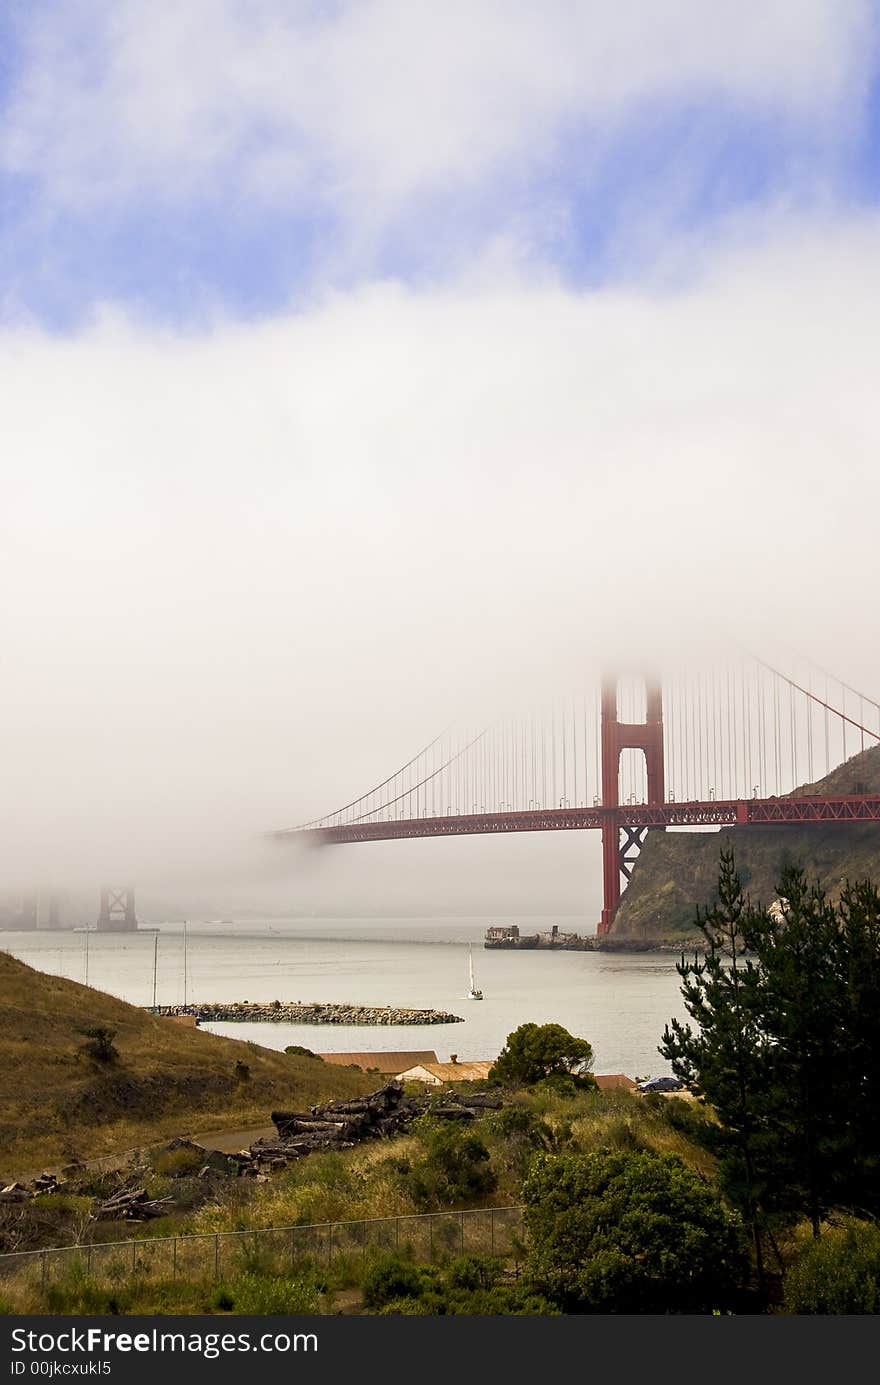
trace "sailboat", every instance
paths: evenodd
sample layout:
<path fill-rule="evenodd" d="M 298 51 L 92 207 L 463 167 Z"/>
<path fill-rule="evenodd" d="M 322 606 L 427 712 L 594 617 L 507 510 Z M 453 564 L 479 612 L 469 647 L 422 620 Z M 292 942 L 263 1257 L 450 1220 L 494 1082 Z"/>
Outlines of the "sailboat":
<path fill-rule="evenodd" d="M 475 1000 L 483 1000 L 483 993 L 481 989 L 476 988 L 475 984 L 472 954 L 472 948 L 469 943 L 469 981 L 470 985 L 468 995 L 468 999 Z"/>

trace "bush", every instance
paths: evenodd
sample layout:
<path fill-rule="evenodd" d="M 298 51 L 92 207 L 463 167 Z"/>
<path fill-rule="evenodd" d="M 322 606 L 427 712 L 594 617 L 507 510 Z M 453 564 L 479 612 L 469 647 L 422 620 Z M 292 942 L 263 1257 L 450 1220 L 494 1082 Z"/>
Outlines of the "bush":
<path fill-rule="evenodd" d="M 567 1100 L 573 1100 L 580 1091 L 594 1084 L 591 1079 L 564 1073 L 552 1073 L 538 1081 L 535 1085 L 535 1090 L 539 1092 L 547 1092 Z"/>
<path fill-rule="evenodd" d="M 524 1284 L 503 1282 L 502 1262 L 494 1258 L 467 1255 L 456 1258 L 444 1269 L 416 1264 L 396 1251 L 375 1255 L 363 1281 L 364 1308 L 386 1315 L 478 1315 L 547 1314 L 555 1311 L 547 1301 Z"/>
<path fill-rule="evenodd" d="M 785 1279 L 785 1308 L 789 1313 L 801 1315 L 851 1315 L 880 1313 L 880 1228 L 877 1224 L 850 1218 L 842 1225 L 828 1230 L 818 1239 L 811 1239 L 799 1253 Z"/>
<path fill-rule="evenodd" d="M 577 1076 L 587 1077 L 593 1058 L 593 1049 L 586 1040 L 574 1037 L 560 1025 L 553 1023 L 542 1025 L 527 1022 L 508 1035 L 506 1043 L 490 1071 L 490 1081 L 497 1083 L 512 1082 L 532 1085 L 555 1074 L 574 1081 Z M 594 1085 L 590 1076 L 588 1085 Z"/>
<path fill-rule="evenodd" d="M 505 1107 L 496 1113 L 489 1122 L 490 1127 L 501 1139 L 501 1158 L 519 1179 L 523 1177 L 535 1152 L 550 1150 L 555 1144 L 554 1132 L 548 1124 L 527 1107 L 514 1105 Z"/>
<path fill-rule="evenodd" d="M 120 1056 L 113 1044 L 117 1031 L 103 1026 L 97 1026 L 80 1031 L 91 1041 L 83 1046 L 83 1050 L 91 1057 L 97 1061 L 107 1063 L 115 1061 Z"/>
<path fill-rule="evenodd" d="M 319 1061 L 324 1061 L 320 1056 L 305 1046 L 295 1044 L 285 1047 L 284 1052 L 287 1054 L 297 1056 L 303 1056 L 315 1059 Z"/>
<path fill-rule="evenodd" d="M 191 1177 L 200 1171 L 204 1163 L 204 1151 L 182 1145 L 174 1149 L 166 1149 L 153 1152 L 150 1157 L 153 1171 L 162 1177 L 173 1178 Z"/>
<path fill-rule="evenodd" d="M 449 1264 L 446 1270 L 446 1281 L 449 1289 L 455 1291 L 460 1290 L 471 1292 L 493 1288 L 499 1280 L 503 1268 L 502 1261 L 496 1257 L 483 1257 L 469 1254 L 458 1257 Z"/>
<path fill-rule="evenodd" d="M 619 1150 L 557 1156 L 538 1155 L 523 1188 L 524 1218 L 529 1246 L 526 1269 L 533 1286 L 564 1312 L 644 1314 L 671 1313 L 709 1313 L 732 1305 L 747 1267 L 740 1221 L 723 1209 L 715 1192 L 676 1156 Z"/>
<path fill-rule="evenodd" d="M 363 1303 L 366 1308 L 376 1310 L 400 1299 L 421 1299 L 427 1290 L 437 1284 L 437 1271 L 428 1266 L 418 1266 L 408 1257 L 397 1251 L 375 1253 L 371 1256 L 362 1280 Z"/>
<path fill-rule="evenodd" d="M 443 1209 L 474 1200 L 494 1190 L 497 1184 L 497 1175 L 490 1165 L 490 1153 L 480 1137 L 457 1125 L 425 1116 L 415 1123 L 412 1130 L 421 1136 L 425 1152 L 421 1158 L 411 1161 L 409 1171 L 402 1176 L 406 1187 L 416 1206 L 422 1210 Z"/>

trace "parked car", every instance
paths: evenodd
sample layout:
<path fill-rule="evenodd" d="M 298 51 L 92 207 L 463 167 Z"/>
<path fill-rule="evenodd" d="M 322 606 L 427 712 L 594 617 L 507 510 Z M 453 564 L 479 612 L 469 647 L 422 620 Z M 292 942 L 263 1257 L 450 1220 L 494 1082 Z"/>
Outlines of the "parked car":
<path fill-rule="evenodd" d="M 637 1083 L 637 1090 L 643 1092 L 681 1091 L 685 1085 L 680 1080 L 672 1076 L 656 1076 Z"/>

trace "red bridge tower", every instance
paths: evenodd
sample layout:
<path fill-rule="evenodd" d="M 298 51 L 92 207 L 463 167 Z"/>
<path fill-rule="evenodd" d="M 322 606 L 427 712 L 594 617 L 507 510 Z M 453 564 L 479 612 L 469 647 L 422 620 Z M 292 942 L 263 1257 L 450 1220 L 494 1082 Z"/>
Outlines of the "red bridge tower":
<path fill-rule="evenodd" d="M 650 806 L 663 805 L 665 796 L 662 697 L 661 684 L 654 678 L 645 677 L 646 717 L 645 723 L 627 724 L 618 719 L 618 696 L 619 674 L 603 677 L 601 703 L 601 739 L 602 805 L 604 809 L 619 809 L 619 765 L 621 752 L 626 749 L 640 749 L 644 752 L 647 774 L 647 801 Z M 634 861 L 649 828 L 623 826 L 616 811 L 604 817 L 602 829 L 603 879 L 603 909 L 597 931 L 599 935 L 608 933 L 621 895 L 620 877 L 630 878 Z"/>

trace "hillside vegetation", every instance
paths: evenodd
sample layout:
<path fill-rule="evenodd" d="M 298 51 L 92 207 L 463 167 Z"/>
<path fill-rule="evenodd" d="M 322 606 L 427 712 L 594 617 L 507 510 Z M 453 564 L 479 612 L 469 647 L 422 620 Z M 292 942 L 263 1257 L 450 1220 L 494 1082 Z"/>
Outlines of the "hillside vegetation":
<path fill-rule="evenodd" d="M 369 1282 L 385 1261 L 402 1256 L 405 1263 L 383 1265 L 396 1278 L 423 1278 L 431 1286 L 434 1273 L 467 1271 L 467 1289 L 502 1276 L 508 1295 L 515 1290 L 523 1253 L 516 1217 L 510 1220 L 512 1238 L 502 1232 L 508 1221 L 499 1216 L 497 1241 L 491 1237 L 489 1220 L 467 1225 L 467 1255 L 461 1253 L 462 1227 L 454 1212 L 494 1207 L 510 1208 L 521 1202 L 522 1184 L 535 1154 L 576 1153 L 600 1149 L 676 1156 L 711 1186 L 715 1157 L 706 1148 L 706 1130 L 715 1124 L 696 1103 L 657 1095 L 639 1096 L 625 1091 L 555 1091 L 545 1087 L 505 1089 L 503 1109 L 487 1111 L 467 1126 L 426 1118 L 416 1121 L 408 1132 L 345 1150 L 316 1152 L 272 1174 L 268 1182 L 220 1177 L 208 1182 L 183 1176 L 137 1171 L 155 1197 L 173 1192 L 174 1213 L 160 1220 L 134 1224 L 76 1222 L 68 1211 L 69 1237 L 53 1233 L 52 1241 L 138 1237 L 136 1272 L 115 1252 L 53 1263 L 47 1292 L 42 1287 L 38 1261 L 13 1266 L 12 1273 L 0 1279 L 0 1313 L 335 1313 L 381 1310 L 382 1298 L 370 1301 Z M 543 1312 L 548 1308 L 468 1296 L 457 1308 L 431 1307 L 426 1301 L 417 1312 Z M 186 1245 L 181 1242 L 178 1259 L 186 1273 L 172 1274 L 167 1246 L 171 1234 L 199 1238 Z M 45 1218 L 50 1212 L 46 1202 L 76 1204 L 84 1212 L 90 1200 L 84 1197 L 45 1199 L 32 1205 Z M 303 1228 L 296 1241 L 289 1230 L 260 1238 L 239 1234 L 265 1228 Z M 217 1278 L 215 1233 L 239 1233 L 221 1243 L 221 1277 Z M 369 1221 L 360 1233 L 345 1223 L 360 1219 L 401 1218 L 398 1224 Z M 316 1223 L 338 1222 L 332 1243 L 313 1228 Z M 441 1222 L 431 1230 L 423 1222 L 423 1213 L 441 1213 Z M 449 1102 L 450 1090 L 432 1094 L 439 1106 Z"/>
<path fill-rule="evenodd" d="M 715 898 L 720 850 L 732 847 L 743 886 L 754 903 L 767 905 L 775 898 L 781 870 L 787 865 L 803 866 L 811 880 L 818 877 L 833 903 L 837 900 L 842 883 L 880 876 L 880 824 L 830 824 L 805 828 L 789 826 L 731 828 L 716 832 L 650 832 L 618 909 L 607 942 L 609 946 L 676 945 L 692 938 L 695 908 Z M 799 787 L 792 796 L 837 796 L 855 792 L 880 793 L 880 745 L 856 755 L 821 780 Z"/>
<path fill-rule="evenodd" d="M 17 1176 L 46 1165 L 65 1163 L 128 1149 L 181 1133 L 268 1123 L 270 1109 L 279 1106 L 297 1108 L 369 1090 L 372 1078 L 365 1073 L 191 1029 L 70 980 L 44 974 L 0 952 L 0 1175 Z M 102 1027 L 116 1032 L 111 1042 L 117 1056 L 103 1062 L 90 1054 L 87 1030 Z"/>

